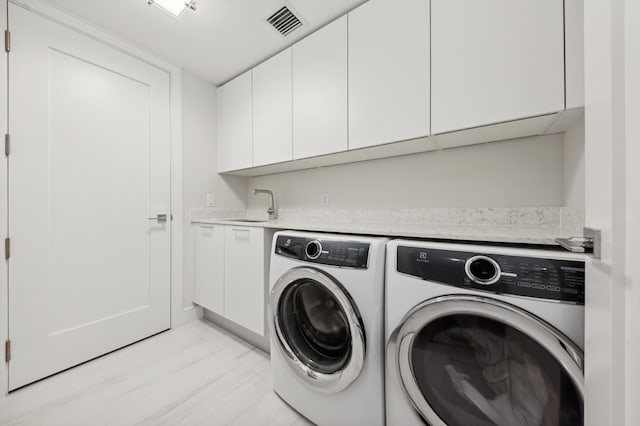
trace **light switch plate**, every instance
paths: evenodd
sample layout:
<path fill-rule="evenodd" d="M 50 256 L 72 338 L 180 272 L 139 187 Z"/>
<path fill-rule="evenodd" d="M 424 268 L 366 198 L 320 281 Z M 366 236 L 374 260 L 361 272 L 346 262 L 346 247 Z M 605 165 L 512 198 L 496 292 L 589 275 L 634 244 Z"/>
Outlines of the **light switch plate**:
<path fill-rule="evenodd" d="M 214 207 L 215 205 L 215 195 L 213 194 L 207 194 L 206 197 L 206 206 L 209 207 Z"/>
<path fill-rule="evenodd" d="M 321 204 L 323 207 L 327 207 L 329 204 L 329 194 L 327 193 L 321 193 Z"/>

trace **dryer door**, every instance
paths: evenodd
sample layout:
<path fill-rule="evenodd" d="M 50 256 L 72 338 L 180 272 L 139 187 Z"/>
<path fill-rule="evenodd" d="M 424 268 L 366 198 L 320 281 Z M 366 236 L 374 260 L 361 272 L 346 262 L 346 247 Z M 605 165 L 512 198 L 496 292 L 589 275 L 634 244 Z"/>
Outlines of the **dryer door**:
<path fill-rule="evenodd" d="M 583 352 L 559 332 L 540 319 L 514 306 L 489 298 L 465 295 L 439 297 L 425 302 L 412 310 L 391 337 L 388 348 L 389 368 L 394 368 L 409 399 L 425 421 L 432 425 L 503 425 L 507 426 L 556 425 L 583 425 Z"/>
<path fill-rule="evenodd" d="M 271 334 L 273 340 L 272 351 L 279 351 L 283 354 L 287 364 L 297 377 L 317 390 L 326 393 L 332 393 L 341 391 L 354 381 L 359 375 L 364 363 L 365 349 L 365 337 L 363 325 L 357 308 L 347 291 L 336 279 L 318 269 L 306 267 L 299 267 L 287 271 L 276 283 L 270 295 L 271 316 L 270 321 Z"/>

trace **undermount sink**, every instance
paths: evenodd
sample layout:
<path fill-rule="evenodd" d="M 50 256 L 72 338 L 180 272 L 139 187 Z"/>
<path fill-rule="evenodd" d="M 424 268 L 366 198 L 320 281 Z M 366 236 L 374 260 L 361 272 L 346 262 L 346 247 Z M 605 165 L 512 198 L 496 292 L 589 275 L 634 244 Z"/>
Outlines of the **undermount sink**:
<path fill-rule="evenodd" d="M 261 222 L 266 222 L 269 220 L 259 219 L 254 219 L 240 218 L 236 218 L 234 219 L 222 219 L 223 221 L 238 222 L 258 223 Z"/>

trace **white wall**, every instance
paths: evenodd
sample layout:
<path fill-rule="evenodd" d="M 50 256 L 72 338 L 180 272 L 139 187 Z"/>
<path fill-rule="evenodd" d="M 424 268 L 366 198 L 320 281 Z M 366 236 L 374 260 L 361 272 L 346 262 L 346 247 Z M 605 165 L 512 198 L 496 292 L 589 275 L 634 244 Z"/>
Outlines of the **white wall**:
<path fill-rule="evenodd" d="M 329 208 L 396 208 L 559 206 L 565 205 L 565 150 L 562 134 L 546 136 L 526 138 L 356 163 L 256 177 L 249 179 L 249 188 L 267 188 L 274 191 L 280 208 L 320 208 L 320 193 L 329 193 Z M 266 208 L 266 200 L 262 197 L 249 196 L 248 201 L 250 208 Z M 579 169 L 569 174 L 579 179 L 580 172 L 577 161 L 569 166 Z M 577 200 L 581 197 L 578 190 L 570 197 Z M 577 185 L 572 183 L 568 187 L 572 192 Z M 580 139 L 577 131 L 573 141 Z"/>
<path fill-rule="evenodd" d="M 577 208 L 584 212 L 585 188 L 585 182 L 584 147 L 585 136 L 584 125 L 585 127 L 584 117 L 581 117 L 564 135 L 564 190 L 565 206 Z"/>
<path fill-rule="evenodd" d="M 215 86 L 184 70 L 183 75 L 183 121 L 184 207 L 184 261 L 183 302 L 187 308 L 193 299 L 194 285 L 194 234 L 190 222 L 189 212 L 193 209 L 206 209 L 206 194 L 214 194 L 216 207 L 228 209 L 246 209 L 247 178 L 220 175 L 216 173 L 217 165 L 217 136 L 216 115 L 217 103 Z"/>

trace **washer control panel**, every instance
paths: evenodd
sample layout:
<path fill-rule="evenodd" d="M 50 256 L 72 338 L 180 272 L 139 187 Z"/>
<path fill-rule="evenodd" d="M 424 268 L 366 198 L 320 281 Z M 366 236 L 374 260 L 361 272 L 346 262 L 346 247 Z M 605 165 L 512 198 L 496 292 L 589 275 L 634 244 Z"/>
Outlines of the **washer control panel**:
<path fill-rule="evenodd" d="M 462 288 L 469 288 L 503 294 L 509 294 L 584 304 L 585 292 L 585 262 L 575 261 L 490 254 L 443 250 L 417 247 L 399 246 L 397 250 L 397 271 L 425 280 Z"/>
<path fill-rule="evenodd" d="M 325 240 L 321 238 L 311 238 L 293 237 L 285 235 L 279 235 L 276 240 L 275 249 L 275 254 L 308 262 L 334 266 L 364 269 L 368 268 L 369 248 L 370 244 L 345 240 Z"/>

